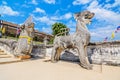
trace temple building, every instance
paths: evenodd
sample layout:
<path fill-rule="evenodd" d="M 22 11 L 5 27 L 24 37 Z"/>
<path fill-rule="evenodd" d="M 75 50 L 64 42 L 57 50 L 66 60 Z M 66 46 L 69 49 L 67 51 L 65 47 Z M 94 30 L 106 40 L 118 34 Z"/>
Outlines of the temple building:
<path fill-rule="evenodd" d="M 21 26 L 20 25 L 13 23 L 2 20 L 0 20 L 0 27 L 6 27 L 6 32 L 8 36 L 12 36 L 15 37 L 16 35 L 17 28 Z M 48 37 L 46 38 L 49 40 L 51 40 L 49 39 L 53 37 L 54 36 L 43 32 L 41 32 L 37 30 L 35 30 L 35 35 L 34 40 L 36 40 L 42 42 L 43 42 L 44 38 Z"/>

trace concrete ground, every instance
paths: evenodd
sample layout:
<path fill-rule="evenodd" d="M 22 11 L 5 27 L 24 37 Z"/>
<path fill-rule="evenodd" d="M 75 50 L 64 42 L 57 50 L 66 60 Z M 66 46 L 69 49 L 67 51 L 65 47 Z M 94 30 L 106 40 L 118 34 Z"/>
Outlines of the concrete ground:
<path fill-rule="evenodd" d="M 45 59 L 37 59 L 39 60 L 34 60 L 30 61 L 22 62 L 7 64 L 1 64 L 0 67 L 0 80 L 120 80 L 120 67 L 111 66 L 107 66 L 103 65 L 102 66 L 98 65 L 93 65 L 93 70 L 87 70 L 82 68 L 77 64 L 79 63 L 68 62 L 62 61 L 56 62 L 58 63 L 44 62 Z"/>

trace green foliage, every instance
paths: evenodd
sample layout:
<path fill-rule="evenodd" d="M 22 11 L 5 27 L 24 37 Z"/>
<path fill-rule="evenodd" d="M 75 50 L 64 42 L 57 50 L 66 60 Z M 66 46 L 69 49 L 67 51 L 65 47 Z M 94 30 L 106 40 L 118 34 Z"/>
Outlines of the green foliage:
<path fill-rule="evenodd" d="M 49 44 L 53 44 L 54 38 L 53 37 L 49 39 L 51 40 L 47 43 Z"/>
<path fill-rule="evenodd" d="M 67 26 L 62 23 L 57 23 L 56 21 L 56 23 L 52 25 L 52 33 L 55 37 L 55 35 L 61 36 L 61 35 L 65 35 L 66 33 L 66 35 L 70 32 L 64 32 L 66 31 L 62 28 L 67 28 Z M 61 30 L 62 29 L 64 30 Z M 60 33 L 61 33 L 62 34 L 60 34 Z M 58 35 L 58 34 L 59 34 L 59 35 Z"/>
<path fill-rule="evenodd" d="M 36 35 L 33 39 L 34 41 L 38 41 L 38 37 Z"/>

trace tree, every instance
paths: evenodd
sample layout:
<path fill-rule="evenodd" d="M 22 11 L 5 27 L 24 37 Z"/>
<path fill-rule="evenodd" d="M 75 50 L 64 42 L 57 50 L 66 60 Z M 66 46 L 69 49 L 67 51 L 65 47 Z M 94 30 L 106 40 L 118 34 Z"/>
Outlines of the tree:
<path fill-rule="evenodd" d="M 68 35 L 69 33 L 69 28 L 67 28 L 67 26 L 62 23 L 57 23 L 56 21 L 56 23 L 52 25 L 52 33 L 55 37 L 55 35 L 59 36 L 64 35 Z M 66 32 L 66 30 L 67 30 L 67 31 Z"/>

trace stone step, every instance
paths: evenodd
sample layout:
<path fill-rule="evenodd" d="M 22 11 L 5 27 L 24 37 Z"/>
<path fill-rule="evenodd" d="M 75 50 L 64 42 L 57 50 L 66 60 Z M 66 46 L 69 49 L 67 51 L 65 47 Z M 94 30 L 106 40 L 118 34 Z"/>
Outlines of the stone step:
<path fill-rule="evenodd" d="M 0 52 L 4 52 L 4 50 L 0 50 Z"/>
<path fill-rule="evenodd" d="M 12 56 L 13 55 L 9 55 L 5 54 L 6 55 L 0 55 L 0 58 L 11 58 Z"/>
<path fill-rule="evenodd" d="M 0 55 L 8 55 L 5 53 L 0 53 Z"/>
<path fill-rule="evenodd" d="M 14 63 L 26 61 L 28 61 L 30 59 L 22 60 L 18 58 L 0 58 L 0 64 L 3 64 Z"/>
<path fill-rule="evenodd" d="M 9 63 L 20 61 L 20 59 L 16 58 L 0 58 L 0 64 L 4 64 Z"/>

